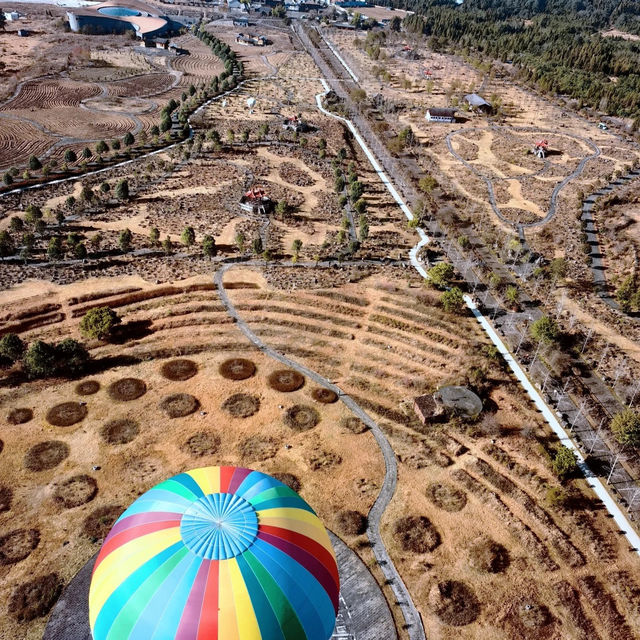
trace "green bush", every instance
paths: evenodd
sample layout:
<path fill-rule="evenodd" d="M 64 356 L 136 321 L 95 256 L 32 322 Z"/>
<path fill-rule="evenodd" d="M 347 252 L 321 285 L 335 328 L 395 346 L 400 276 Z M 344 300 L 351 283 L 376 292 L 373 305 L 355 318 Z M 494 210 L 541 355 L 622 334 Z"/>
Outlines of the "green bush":
<path fill-rule="evenodd" d="M 532 324 L 530 330 L 531 334 L 535 340 L 544 342 L 549 344 L 558 340 L 560 333 L 559 328 L 555 320 L 548 316 L 542 316 Z"/>
<path fill-rule="evenodd" d="M 91 309 L 85 314 L 80 323 L 80 329 L 83 335 L 91 339 L 105 339 L 111 334 L 113 330 L 121 321 L 117 313 L 109 307 L 105 306 Z"/>
<path fill-rule="evenodd" d="M 573 451 L 564 446 L 560 446 L 553 457 L 551 465 L 554 473 L 561 479 L 565 479 L 576 473 L 577 468 L 577 461 Z"/>
<path fill-rule="evenodd" d="M 454 267 L 450 263 L 444 262 L 440 262 L 428 270 L 428 276 L 431 283 L 438 287 L 443 288 L 449 285 L 454 276 Z"/>
<path fill-rule="evenodd" d="M 21 358 L 25 349 L 25 343 L 14 333 L 9 333 L 0 338 L 0 357 L 13 363 Z"/>
<path fill-rule="evenodd" d="M 25 370 L 30 377 L 45 377 L 53 375 L 56 371 L 57 365 L 57 356 L 55 348 L 51 345 L 41 340 L 37 340 L 29 345 L 29 347 L 25 353 L 23 359 L 23 366 Z"/>
<path fill-rule="evenodd" d="M 640 415 L 630 409 L 627 409 L 615 415 L 611 421 L 610 426 L 616 440 L 622 444 L 627 444 L 637 448 L 640 444 Z"/>

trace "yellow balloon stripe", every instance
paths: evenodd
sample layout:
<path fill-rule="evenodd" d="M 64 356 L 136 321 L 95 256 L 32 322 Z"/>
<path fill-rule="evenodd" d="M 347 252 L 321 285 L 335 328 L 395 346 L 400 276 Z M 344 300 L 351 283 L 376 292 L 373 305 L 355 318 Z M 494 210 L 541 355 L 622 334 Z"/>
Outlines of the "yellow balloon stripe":
<path fill-rule="evenodd" d="M 259 517 L 259 524 L 277 527 L 295 532 L 301 534 L 310 538 L 327 549 L 332 555 L 334 552 L 331 543 L 326 532 L 320 532 L 318 528 L 309 523 L 298 520 L 294 520 L 283 518 L 275 518 Z"/>
<path fill-rule="evenodd" d="M 244 614 L 240 611 L 237 612 L 233 596 L 231 576 L 229 570 L 229 564 L 236 561 L 232 559 L 228 561 L 223 561 L 219 563 L 219 587 L 218 608 L 219 612 L 218 617 L 218 638 L 226 640 L 239 640 L 238 629 L 236 618 Z"/>
<path fill-rule="evenodd" d="M 89 597 L 90 601 L 89 609 L 93 614 L 93 619 L 89 622 L 93 625 L 98 614 L 109 597 L 122 582 L 122 568 L 126 567 L 129 576 L 156 555 L 181 540 L 180 527 L 167 528 L 135 539 L 121 546 L 105 557 L 94 573 L 92 579 Z"/>
<path fill-rule="evenodd" d="M 205 495 L 220 492 L 220 467 L 208 468 L 200 468 L 187 472 L 196 482 L 200 487 Z"/>
<path fill-rule="evenodd" d="M 236 611 L 242 613 L 237 618 L 239 637 L 243 640 L 261 640 L 262 638 L 258 623 L 250 596 L 236 559 L 234 558 L 220 564 L 226 565 L 230 574 Z"/>
<path fill-rule="evenodd" d="M 318 517 L 314 514 L 308 511 L 301 509 L 284 507 L 280 508 L 276 508 L 256 511 L 260 521 L 275 518 L 300 521 L 315 525 L 319 531 L 324 531 L 324 527 Z"/>

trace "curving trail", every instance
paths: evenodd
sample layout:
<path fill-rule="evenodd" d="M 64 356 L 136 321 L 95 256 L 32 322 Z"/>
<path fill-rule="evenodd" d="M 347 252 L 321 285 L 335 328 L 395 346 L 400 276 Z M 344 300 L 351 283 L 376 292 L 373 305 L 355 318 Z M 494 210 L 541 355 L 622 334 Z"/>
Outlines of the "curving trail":
<path fill-rule="evenodd" d="M 405 627 L 411 640 L 426 640 L 420 617 L 408 591 L 386 549 L 380 533 L 380 521 L 395 492 L 397 481 L 397 463 L 395 453 L 379 425 L 348 395 L 330 381 L 312 370 L 266 345 L 249 327 L 239 314 L 228 296 L 223 284 L 223 278 L 226 272 L 239 265 L 227 264 L 219 269 L 214 277 L 220 299 L 228 314 L 234 319 L 239 330 L 263 353 L 304 375 L 318 384 L 335 392 L 352 413 L 364 422 L 371 431 L 382 453 L 385 464 L 385 478 L 379 494 L 368 515 L 367 535 L 376 559 L 396 598 L 405 620 Z M 279 265 L 294 268 L 308 266 L 315 266 L 315 262 L 293 265 Z M 259 261 L 244 262 L 241 266 L 262 266 Z"/>
<path fill-rule="evenodd" d="M 556 185 L 552 193 L 548 212 L 543 219 L 528 223 L 516 223 L 506 218 L 502 213 L 496 201 L 493 185 L 494 179 L 487 176 L 459 155 L 452 146 L 452 138 L 462 133 L 486 131 L 487 127 L 473 127 L 453 131 L 447 135 L 445 141 L 449 152 L 470 171 L 486 183 L 490 204 L 494 212 L 501 221 L 519 231 L 525 228 L 536 227 L 547 223 L 553 218 L 556 212 L 558 195 L 569 183 L 581 175 L 588 161 L 597 158 L 601 153 L 600 149 L 594 142 L 579 136 L 565 133 L 561 135 L 575 139 L 586 144 L 593 150 L 593 154 L 583 158 L 573 172 Z M 533 132 L 541 134 L 557 134 L 557 132 L 527 127 L 510 127 L 509 131 Z M 524 176 L 519 176 L 509 179 L 518 180 L 524 177 L 532 177 L 542 172 L 544 168 L 535 174 L 528 174 Z M 503 127 L 493 126 L 488 128 L 498 131 Z"/>

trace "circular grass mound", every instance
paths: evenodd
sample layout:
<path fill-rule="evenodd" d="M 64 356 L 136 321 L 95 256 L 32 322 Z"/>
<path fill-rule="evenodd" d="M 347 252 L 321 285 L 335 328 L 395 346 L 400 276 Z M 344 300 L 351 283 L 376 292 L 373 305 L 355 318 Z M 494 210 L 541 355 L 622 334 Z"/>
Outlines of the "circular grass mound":
<path fill-rule="evenodd" d="M 95 380 L 86 380 L 77 384 L 75 388 L 76 393 L 82 396 L 92 395 L 96 393 L 100 390 L 101 386 L 99 382 Z"/>
<path fill-rule="evenodd" d="M 338 399 L 338 395 L 333 391 L 329 389 L 318 387 L 320 388 L 314 388 L 311 393 L 312 398 L 316 401 L 323 404 L 328 404 L 335 403 Z"/>
<path fill-rule="evenodd" d="M 63 583 L 57 574 L 52 573 L 43 576 L 39 576 L 32 580 L 22 584 L 15 588 L 11 597 L 8 609 L 10 614 L 19 621 L 27 622 L 39 617 L 46 616 L 57 600 L 62 590 Z"/>
<path fill-rule="evenodd" d="M 117 519 L 123 512 L 123 508 L 118 505 L 110 505 L 99 507 L 86 517 L 83 523 L 83 531 L 85 535 L 92 539 L 101 540 L 107 536 L 111 528 Z"/>
<path fill-rule="evenodd" d="M 264 461 L 275 457 L 279 447 L 278 443 L 273 438 L 258 436 L 249 436 L 239 444 L 238 450 L 243 459 L 255 461 Z"/>
<path fill-rule="evenodd" d="M 460 511 L 466 506 L 467 498 L 465 493 L 451 485 L 444 483 L 433 483 L 428 486 L 426 490 L 427 497 L 438 507 L 443 510 L 451 513 Z"/>
<path fill-rule="evenodd" d="M 177 393 L 165 397 L 160 403 L 160 408 L 170 418 L 177 418 L 186 416 L 192 414 L 199 408 L 200 404 L 197 398 L 189 394 L 183 393 Z"/>
<path fill-rule="evenodd" d="M 61 441 L 45 441 L 35 445 L 25 454 L 24 463 L 25 468 L 31 471 L 42 471 L 54 468 L 69 456 L 70 450 L 69 446 L 65 443 Z"/>
<path fill-rule="evenodd" d="M 71 401 L 59 404 L 53 407 L 47 412 L 46 417 L 47 422 L 54 426 L 65 427 L 75 424 L 83 420 L 86 416 L 88 411 L 86 405 Z"/>
<path fill-rule="evenodd" d="M 146 383 L 142 380 L 135 378 L 123 378 L 112 383 L 108 388 L 108 394 L 111 399 L 118 401 L 131 401 L 140 397 L 146 393 L 147 389 Z"/>
<path fill-rule="evenodd" d="M 343 510 L 338 513 L 336 519 L 337 526 L 341 533 L 350 536 L 359 536 L 366 532 L 367 526 L 367 517 L 358 511 L 352 510 Z"/>
<path fill-rule="evenodd" d="M 10 510 L 13 496 L 13 492 L 11 488 L 4 486 L 0 486 L 0 513 Z"/>
<path fill-rule="evenodd" d="M 40 541 L 40 532 L 35 529 L 18 529 L 0 537 L 0 565 L 5 565 L 14 564 L 28 557 L 31 553 L 38 545 Z"/>
<path fill-rule="evenodd" d="M 474 542 L 469 549 L 469 563 L 472 568 L 478 571 L 488 573 L 501 573 L 509 566 L 510 560 L 508 552 L 506 548 L 498 543 L 487 537 L 482 537 Z"/>
<path fill-rule="evenodd" d="M 57 486 L 54 495 L 55 502 L 66 508 L 73 508 L 87 503 L 94 499 L 98 492 L 98 486 L 95 479 L 85 474 L 81 474 L 72 477 Z"/>
<path fill-rule="evenodd" d="M 340 455 L 332 451 L 322 450 L 316 450 L 311 454 L 307 460 L 311 470 L 315 471 L 332 468 L 342 463 L 342 459 Z"/>
<path fill-rule="evenodd" d="M 232 380 L 243 380 L 255 375 L 256 367 L 252 361 L 242 358 L 233 358 L 225 361 L 219 366 L 219 372 L 224 378 Z"/>
<path fill-rule="evenodd" d="M 423 516 L 406 516 L 396 521 L 394 529 L 396 538 L 404 551 L 419 553 L 424 553 L 431 552 L 440 545 L 441 541 L 440 535 L 429 519 Z"/>
<path fill-rule="evenodd" d="M 211 455 L 213 455 L 218 452 L 221 442 L 221 440 L 219 436 L 215 434 L 206 432 L 198 432 L 189 437 L 183 445 L 182 444 L 181 450 L 193 457 L 201 457 Z"/>
<path fill-rule="evenodd" d="M 124 418 L 112 420 L 106 423 L 100 430 L 100 434 L 106 443 L 113 445 L 127 444 L 135 439 L 140 431 L 138 423 L 132 419 Z"/>
<path fill-rule="evenodd" d="M 519 604 L 516 609 L 517 620 L 522 628 L 528 630 L 540 629 L 550 624 L 553 619 L 547 607 L 531 599 L 527 599 Z"/>
<path fill-rule="evenodd" d="M 349 416 L 351 417 L 346 417 L 341 420 L 340 425 L 351 433 L 358 434 L 364 433 L 368 428 L 363 421 L 358 418 L 354 416 Z"/>
<path fill-rule="evenodd" d="M 463 582 L 455 581 L 443 581 L 433 586 L 429 593 L 428 599 L 430 607 L 443 623 L 452 626 L 463 626 L 474 622 L 480 613 L 480 604 L 473 590 Z"/>
<path fill-rule="evenodd" d="M 294 405 L 285 412 L 284 420 L 285 424 L 294 430 L 300 432 L 309 430 L 315 427 L 320 422 L 320 415 L 316 409 L 310 406 L 304 405 Z"/>
<path fill-rule="evenodd" d="M 300 481 L 296 475 L 286 472 L 282 472 L 280 473 L 276 473 L 270 474 L 275 478 L 296 492 L 300 491 L 302 486 Z"/>
<path fill-rule="evenodd" d="M 305 382 L 304 376 L 295 370 L 287 369 L 277 370 L 269 374 L 267 381 L 269 386 L 276 391 L 285 392 L 291 392 L 301 388 Z"/>
<path fill-rule="evenodd" d="M 198 371 L 198 366 L 194 361 L 187 359 L 175 359 L 163 364 L 160 371 L 162 376 L 173 381 L 185 381 L 196 375 Z"/>
<path fill-rule="evenodd" d="M 13 425 L 25 424 L 33 419 L 33 411 L 29 408 L 15 408 L 8 414 L 7 419 L 8 422 Z"/>
<path fill-rule="evenodd" d="M 260 409 L 260 401 L 258 397 L 253 395 L 242 393 L 237 393 L 226 399 L 221 406 L 222 409 L 228 412 L 231 416 L 241 418 L 246 418 L 255 414 Z"/>

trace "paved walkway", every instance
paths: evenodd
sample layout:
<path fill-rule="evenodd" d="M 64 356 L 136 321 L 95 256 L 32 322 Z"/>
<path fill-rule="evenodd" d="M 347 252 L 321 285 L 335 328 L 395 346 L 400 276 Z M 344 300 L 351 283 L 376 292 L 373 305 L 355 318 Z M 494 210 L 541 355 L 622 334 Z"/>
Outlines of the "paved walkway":
<path fill-rule="evenodd" d="M 383 593 L 366 566 L 355 553 L 339 538 L 330 532 L 330 536 L 337 558 L 341 584 L 340 595 L 340 607 L 332 640 L 398 640 L 392 615 Z M 81 569 L 67 586 L 52 612 L 44 632 L 43 640 L 92 640 L 88 617 L 88 596 L 93 566 L 97 553 Z"/>
<path fill-rule="evenodd" d="M 321 386 L 333 390 L 344 404 L 369 428 L 375 438 L 384 458 L 385 466 L 385 478 L 380 492 L 368 515 L 367 535 L 379 566 L 395 596 L 405 621 L 405 627 L 411 640 L 425 640 L 425 635 L 419 614 L 406 587 L 388 554 L 380 533 L 380 521 L 395 492 L 397 481 L 397 463 L 394 451 L 379 425 L 349 396 L 336 385 L 314 371 L 266 345 L 249 327 L 239 314 L 229 298 L 223 284 L 224 274 L 238 265 L 226 264 L 216 272 L 214 278 L 220 299 L 230 316 L 234 319 L 239 330 L 262 352 L 288 367 L 301 373 Z"/>

